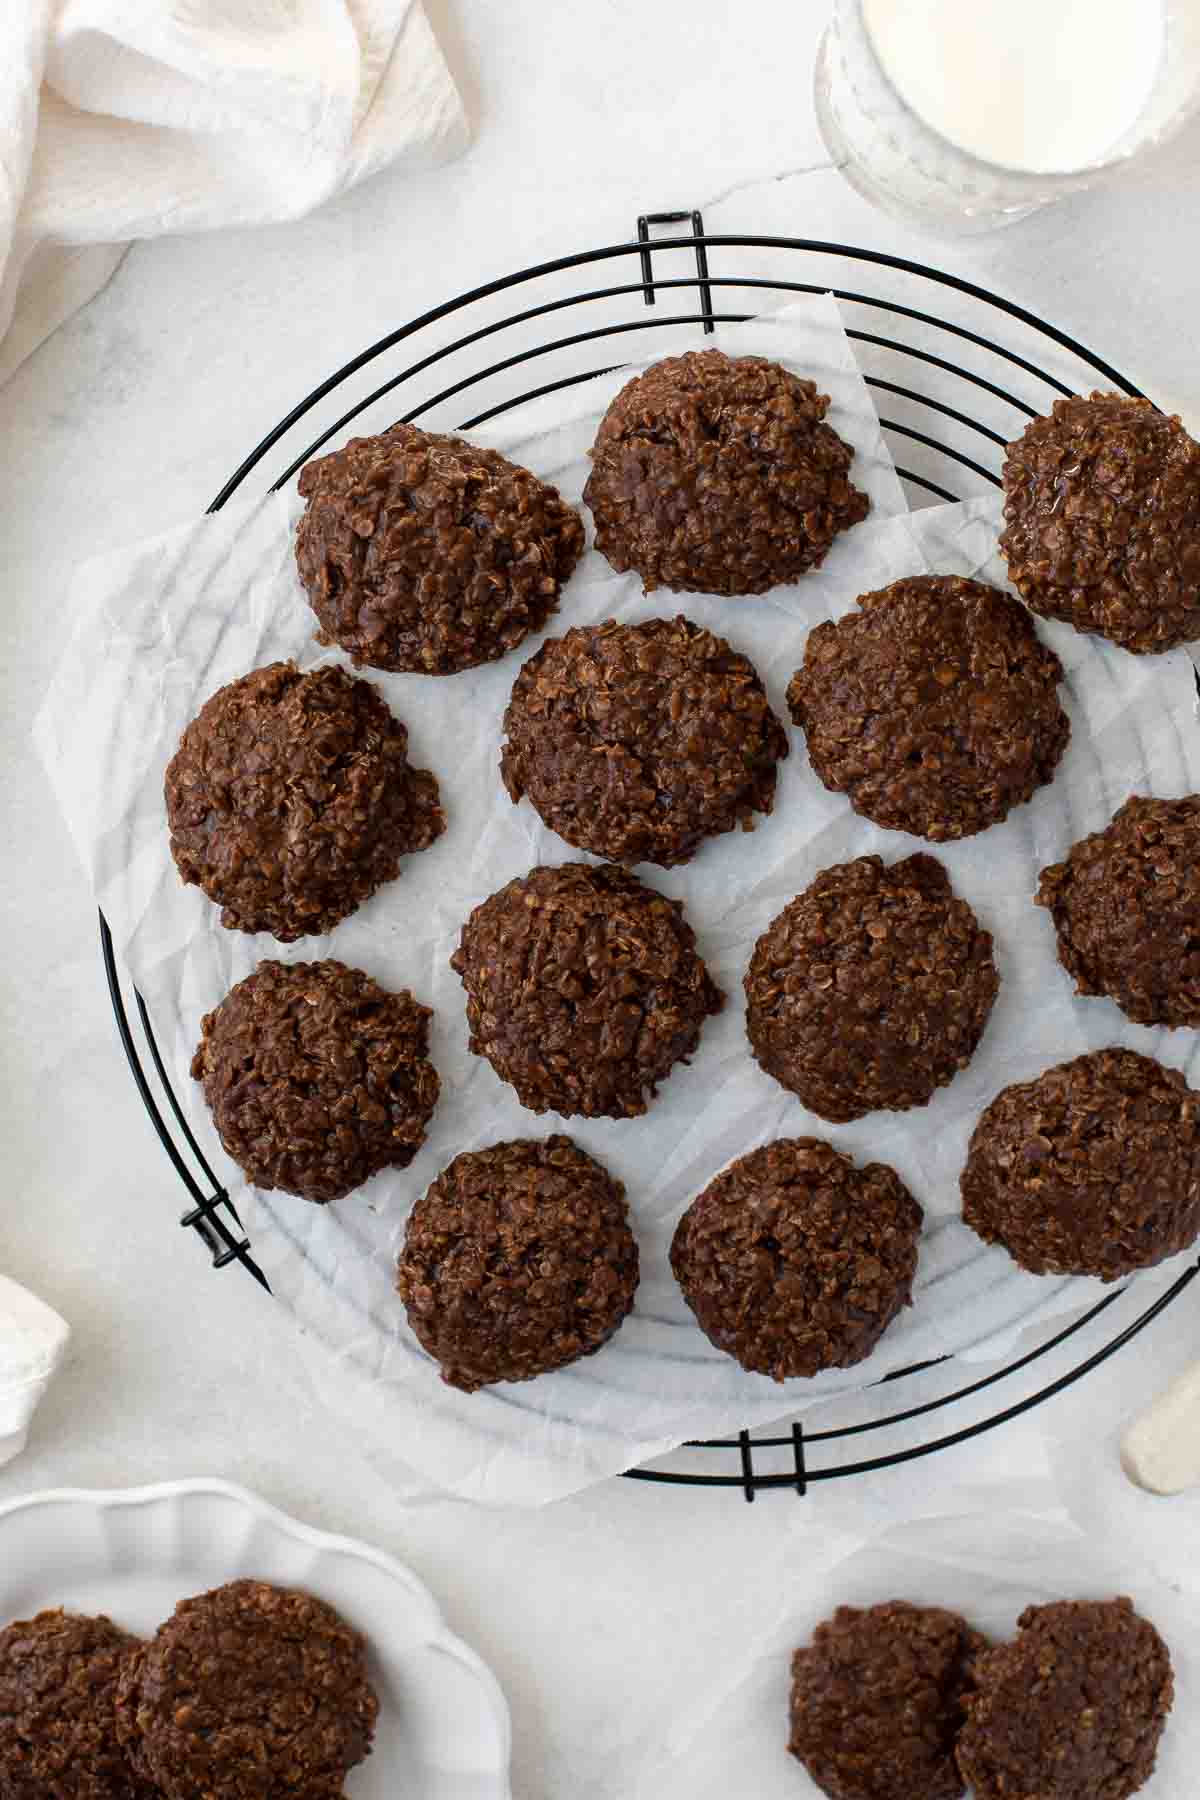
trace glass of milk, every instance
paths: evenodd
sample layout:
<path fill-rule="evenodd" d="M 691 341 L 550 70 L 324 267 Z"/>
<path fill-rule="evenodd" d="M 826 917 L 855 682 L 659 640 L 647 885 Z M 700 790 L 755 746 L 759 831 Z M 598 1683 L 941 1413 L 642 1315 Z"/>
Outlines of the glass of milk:
<path fill-rule="evenodd" d="M 851 185 L 880 208 L 930 230 L 951 233 L 985 232 L 1021 218 L 1068 193 L 1090 185 L 1165 138 L 1194 111 L 1200 98 L 1200 0 L 835 0 L 833 19 L 818 52 L 815 85 L 817 115 L 827 146 Z"/>

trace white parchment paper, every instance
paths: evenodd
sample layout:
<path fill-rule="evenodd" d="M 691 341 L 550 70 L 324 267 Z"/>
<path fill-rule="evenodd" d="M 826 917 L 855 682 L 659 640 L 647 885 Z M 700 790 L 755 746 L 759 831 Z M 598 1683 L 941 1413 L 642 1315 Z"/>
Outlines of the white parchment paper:
<path fill-rule="evenodd" d="M 476 1499 L 537 1504 L 697 1437 L 760 1424 L 906 1364 L 947 1353 L 993 1354 L 1027 1325 L 1100 1294 L 1099 1284 L 1028 1277 L 960 1225 L 957 1180 L 971 1127 L 998 1088 L 1088 1047 L 1125 1041 L 1184 1067 L 1197 1037 L 1133 1027 L 1109 1002 L 1077 1001 L 1056 961 L 1049 918 L 1031 905 L 1038 871 L 1135 791 L 1174 796 L 1200 788 L 1192 665 L 1184 654 L 1139 660 L 1061 627 L 1041 627 L 1063 657 L 1073 738 L 1057 780 L 998 828 L 937 853 L 996 938 L 1003 987 L 973 1066 L 923 1109 L 830 1128 L 759 1071 L 745 1047 L 740 981 L 754 940 L 778 910 L 825 866 L 873 851 L 896 860 L 920 845 L 862 821 L 814 778 L 797 733 L 781 772 L 775 812 L 754 831 L 709 843 L 685 869 L 640 871 L 683 903 L 727 1003 L 690 1066 L 677 1068 L 643 1120 L 567 1121 L 527 1114 L 484 1062 L 468 1055 L 462 989 L 447 965 L 464 917 L 488 894 L 538 861 L 564 862 L 578 855 L 504 795 L 498 772 L 500 721 L 521 656 L 450 679 L 371 674 L 410 729 L 411 760 L 437 772 L 450 829 L 333 935 L 290 946 L 222 930 L 203 895 L 180 884 L 169 855 L 162 802 L 162 773 L 186 722 L 217 687 L 276 657 L 323 662 L 291 560 L 294 495 L 241 505 L 82 568 L 72 600 L 80 624 L 38 720 L 38 743 L 114 937 L 146 1002 L 196 1131 L 223 1171 L 275 1293 L 304 1327 L 315 1376 L 332 1406 L 359 1425 L 366 1451 L 400 1459 L 444 1487 Z M 643 1258 L 637 1310 L 603 1352 L 555 1375 L 466 1397 L 446 1388 L 410 1333 L 391 1282 L 408 1207 L 456 1152 L 505 1138 L 565 1129 L 626 1183 Z M 300 960 L 334 954 L 435 1007 L 432 1052 L 444 1086 L 426 1146 L 407 1171 L 386 1173 L 329 1209 L 247 1189 L 222 1155 L 187 1067 L 203 1014 L 264 957 Z M 915 1304 L 859 1368 L 781 1386 L 743 1371 L 700 1334 L 670 1275 L 666 1249 L 683 1208 L 727 1161 L 779 1133 L 823 1135 L 857 1157 L 892 1162 L 927 1211 Z M 642 593 L 589 549 L 550 630 L 613 616 L 633 620 L 683 609 L 752 657 L 783 719 L 785 690 L 813 622 L 848 611 L 858 593 L 928 568 L 1001 580 L 993 502 L 908 513 L 832 300 L 817 300 L 718 335 L 725 348 L 768 353 L 815 377 L 835 397 L 830 420 L 857 449 L 853 478 L 872 492 L 873 510 L 799 586 L 746 602 Z M 625 375 L 539 402 L 485 436 L 578 499 L 597 418 Z"/>
<path fill-rule="evenodd" d="M 995 1642 L 1012 1639 L 1022 1609 L 1060 1599 L 1107 1600 L 1125 1594 L 1162 1634 L 1172 1658 L 1176 1694 L 1145 1800 L 1191 1800 L 1200 1763 L 1200 1614 L 1195 1593 L 1170 1584 L 1125 1554 L 1089 1538 L 1059 1512 L 990 1511 L 923 1519 L 888 1533 L 828 1566 L 814 1568 L 807 1543 L 780 1572 L 781 1610 L 756 1643 L 735 1649 L 682 1717 L 672 1723 L 661 1749 L 630 1785 L 630 1800 L 728 1800 L 731 1795 L 753 1795 L 756 1800 L 803 1800 L 820 1792 L 787 1749 L 791 1652 L 811 1639 L 815 1627 L 841 1604 L 863 1607 L 894 1599 L 953 1608 Z"/>

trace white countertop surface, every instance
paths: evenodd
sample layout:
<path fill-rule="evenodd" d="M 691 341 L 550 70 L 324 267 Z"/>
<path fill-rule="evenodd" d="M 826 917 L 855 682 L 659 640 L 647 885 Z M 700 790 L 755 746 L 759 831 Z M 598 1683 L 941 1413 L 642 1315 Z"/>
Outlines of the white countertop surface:
<path fill-rule="evenodd" d="M 1116 1360 L 1027 1419 L 903 1471 L 745 1502 L 737 1495 L 615 1481 L 541 1513 L 486 1513 L 387 1485 L 311 1396 L 287 1323 L 236 1269 L 214 1275 L 198 1243 L 174 1225 L 185 1198 L 143 1114 L 119 1052 L 97 956 L 95 913 L 29 744 L 29 725 L 68 627 L 67 586 L 77 559 L 200 511 L 260 434 L 332 367 L 424 308 L 498 273 L 633 233 L 638 212 L 701 205 L 708 229 L 819 236 L 892 249 L 939 263 L 1029 306 L 1096 348 L 1194 426 L 1200 419 L 1200 362 L 1195 351 L 1199 126 L 1121 188 L 1082 196 L 998 236 L 948 245 L 918 238 L 870 211 L 829 166 L 811 113 L 811 65 L 826 6 L 777 0 L 750 10 L 624 0 L 434 0 L 429 7 L 476 122 L 475 144 L 458 164 L 414 179 L 379 178 L 304 224 L 136 246 L 108 289 L 0 391 L 5 476 L 0 488 L 0 741 L 4 842 L 0 1132 L 6 1193 L 0 1212 L 0 1268 L 47 1299 L 75 1328 L 72 1358 L 37 1418 L 29 1451 L 0 1475 L 0 1498 L 55 1485 L 123 1486 L 200 1473 L 235 1479 L 311 1522 L 374 1540 L 412 1564 L 439 1596 L 453 1625 L 491 1661 L 514 1708 L 514 1792 L 524 1800 L 582 1800 L 635 1793 L 641 1756 L 779 1611 L 779 1558 L 805 1540 L 818 1560 L 839 1538 L 923 1510 L 968 1508 L 1039 1473 L 1048 1451 L 1076 1516 L 1127 1541 L 1183 1581 L 1200 1502 L 1150 1500 L 1121 1481 L 1113 1445 L 1122 1418 L 1200 1348 L 1200 1315 L 1187 1297 Z"/>

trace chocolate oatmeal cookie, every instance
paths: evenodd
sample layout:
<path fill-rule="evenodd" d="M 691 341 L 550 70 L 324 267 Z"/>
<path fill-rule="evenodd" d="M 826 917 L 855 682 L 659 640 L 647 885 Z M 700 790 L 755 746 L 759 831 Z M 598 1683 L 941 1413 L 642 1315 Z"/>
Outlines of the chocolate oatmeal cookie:
<path fill-rule="evenodd" d="M 771 1141 L 733 1162 L 692 1202 L 676 1228 L 669 1258 L 686 1300 L 709 1340 L 747 1369 L 779 1380 L 854 1365 L 870 1354 L 890 1323 L 910 1301 L 923 1212 L 892 1169 L 876 1162 L 860 1168 L 820 1139 L 802 1138 Z"/>
<path fill-rule="evenodd" d="M 582 522 L 554 488 L 493 450 L 401 422 L 378 436 L 352 439 L 344 448 L 308 463 L 300 473 L 299 490 L 308 503 L 296 530 L 296 555 L 299 574 L 319 623 L 318 642 L 339 645 L 359 665 L 442 676 L 499 659 L 548 622 L 585 545 Z"/>
<path fill-rule="evenodd" d="M 180 1603 L 152 1640 L 125 1663 L 118 1694 L 117 1727 L 137 1770 L 170 1800 L 341 1800 L 346 1775 L 370 1753 L 379 1704 L 367 1676 L 364 1641 L 331 1607 L 307 1594 L 241 1579 Z"/>
<path fill-rule="evenodd" d="M 987 1107 L 974 1130 L 961 1182 L 964 1221 L 987 1242 L 1001 1243 L 1021 1266 L 1036 1274 L 1091 1275 L 1110 1281 L 1157 1263 L 1191 1245 L 1200 1230 L 1200 1098 L 1177 1071 L 1131 1050 L 1111 1048 L 1083 1055 L 1048 1070 L 1036 1079 L 1007 1087 Z"/>
<path fill-rule="evenodd" d="M 621 862 L 649 861 L 667 867 L 689 860 L 707 837 L 754 825 L 754 814 L 773 810 L 777 761 L 788 754 L 788 742 L 752 664 L 720 638 L 680 617 L 627 625 L 610 622 L 572 630 L 546 643 L 521 667 L 505 717 L 501 769 L 505 786 L 514 804 L 526 793 L 545 823 L 572 845 Z"/>
<path fill-rule="evenodd" d="M 439 1078 L 427 1055 L 430 1011 L 407 992 L 387 992 L 363 972 L 329 960 L 288 965 L 264 961 L 203 1019 L 202 1036 L 190 1069 L 201 1084 L 224 1148 L 254 1185 L 265 1190 L 279 1188 L 319 1204 L 337 1200 L 386 1167 L 405 1168 L 420 1149 L 439 1094 Z"/>
<path fill-rule="evenodd" d="M 804 662 L 788 686 L 788 702 L 794 722 L 804 730 L 812 766 L 827 789 L 846 793 L 855 811 L 883 827 L 939 841 L 964 838 L 994 825 L 1053 777 L 1071 730 L 1056 691 L 1064 671 L 1057 657 L 1040 642 L 1025 610 L 1011 597 L 982 583 L 951 576 L 919 576 L 860 596 L 855 612 L 815 627 L 807 639 Z"/>
<path fill-rule="evenodd" d="M 1077 994 L 1110 996 L 1132 1020 L 1141 1024 L 1200 1028 L 1200 794 L 1170 801 L 1131 796 L 1105 829 L 1076 842 L 1065 860 L 1042 870 L 1036 902 L 1051 912 L 1057 934 L 1059 959 L 1075 981 Z"/>
<path fill-rule="evenodd" d="M 1004 472 L 1006 529 L 999 542 L 1013 583 L 1033 611 L 1105 637 L 1133 653 L 1163 651 L 1200 636 L 1200 446 L 1184 429 L 1178 417 L 1166 417 L 1145 400 L 1112 393 L 1056 400 L 1049 417 L 1036 418 L 1008 449 Z"/>
<path fill-rule="evenodd" d="M 612 1337 L 632 1308 L 639 1275 L 638 1249 L 629 1226 L 623 1186 L 566 1136 L 556 1135 L 542 1141 L 516 1140 L 459 1155 L 436 1179 L 409 1216 L 396 1284 L 415 1335 L 441 1367 L 443 1381 L 468 1393 L 492 1382 L 527 1380 L 597 1352 Z"/>
<path fill-rule="evenodd" d="M 333 665 L 302 674 L 293 663 L 274 663 L 219 689 L 187 727 L 165 775 L 165 795 L 171 850 L 181 877 L 222 907 L 221 922 L 228 930 L 269 931 L 283 942 L 330 930 L 400 871 L 401 858 L 428 847 L 446 829 L 435 776 L 407 762 L 407 731 L 372 685 Z"/>
<path fill-rule="evenodd" d="M 627 383 L 608 408 L 597 433 L 584 499 L 595 517 L 596 546 L 617 571 L 637 570 L 647 592 L 661 587 L 731 596 L 761 593 L 821 565 L 837 533 L 865 518 L 870 502 L 848 479 L 854 452 L 824 420 L 830 401 L 811 383 L 760 357 L 729 357 L 715 348 L 664 359 Z"/>
<path fill-rule="evenodd" d="M 816 1628 L 812 1644 L 795 1651 L 792 1666 L 789 1751 L 803 1764 L 814 1784 L 832 1800 L 959 1800 L 965 1789 L 954 1759 L 954 1743 L 964 1720 L 963 1697 L 969 1686 L 971 1662 L 988 1644 L 958 1614 L 936 1607 L 923 1607 L 897 1600 L 862 1609 L 843 1606 Z"/>
<path fill-rule="evenodd" d="M 985 1029 L 999 985 L 990 938 L 967 903 L 954 895 L 946 869 L 930 855 L 919 853 L 889 867 L 876 855 L 827 869 L 779 914 L 757 941 L 745 978 L 747 1034 L 758 1064 L 822 1118 L 844 1123 L 877 1109 L 902 1110 L 923 1104 L 968 1064 Z"/>
<path fill-rule="evenodd" d="M 136 1777 L 117 1738 L 115 1700 L 121 1666 L 138 1641 L 104 1617 L 79 1616 L 58 1610 L 40 1612 L 34 1619 L 14 1622 L 0 1632 L 0 1800 L 150 1800 L 151 1790 Z"/>
<path fill-rule="evenodd" d="M 622 1118 L 643 1115 L 662 1078 L 696 1050 L 705 1018 L 721 1009 L 724 998 L 709 976 L 679 902 L 667 899 L 618 866 L 571 863 L 560 867 L 540 866 L 504 886 L 470 914 L 451 964 L 466 988 L 471 1051 L 486 1057 L 499 1077 L 513 1086 L 523 1106 L 536 1113 Z"/>
<path fill-rule="evenodd" d="M 1127 1800 L 1151 1777 L 1162 1732 L 1173 1701 L 1173 1676 L 1168 1649 L 1153 1625 L 1136 1613 L 1127 1597 L 1104 1602 L 1062 1601 L 1025 1609 L 1015 1641 L 983 1651 L 973 1663 L 971 1687 L 964 1696 L 967 1719 L 957 1744 L 958 1764 L 977 1800 Z"/>

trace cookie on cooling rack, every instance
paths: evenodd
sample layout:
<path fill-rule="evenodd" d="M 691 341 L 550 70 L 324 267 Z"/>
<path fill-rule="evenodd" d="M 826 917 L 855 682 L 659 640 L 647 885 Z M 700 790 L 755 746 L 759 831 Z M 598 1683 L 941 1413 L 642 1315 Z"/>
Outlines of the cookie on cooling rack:
<path fill-rule="evenodd" d="M 200 1081 L 223 1146 L 254 1186 L 280 1189 L 320 1204 L 337 1200 L 386 1167 L 406 1168 L 421 1146 L 439 1094 L 439 1079 L 427 1052 L 431 1011 L 406 992 L 387 992 L 364 973 L 334 960 L 306 963 L 265 962 L 232 989 L 219 1006 L 205 1017 L 190 1073 Z"/>
<path fill-rule="evenodd" d="M 494 1382 L 531 1379 L 593 1354 L 609 1341 L 632 1308 L 639 1275 L 638 1247 L 629 1226 L 623 1186 L 565 1135 L 540 1140 L 515 1140 L 459 1155 L 436 1179 L 409 1215 L 396 1283 L 414 1333 L 441 1368 L 443 1381 L 467 1393 Z"/>
<path fill-rule="evenodd" d="M 735 596 L 761 593 L 821 565 L 837 534 L 866 517 L 870 501 L 848 479 L 854 452 L 824 420 L 830 402 L 812 383 L 761 357 L 736 357 L 711 349 L 664 359 L 631 380 L 612 401 L 598 429 L 584 499 L 595 519 L 596 546 L 617 571 L 636 570 L 647 592 L 660 588 Z"/>
<path fill-rule="evenodd" d="M 859 597 L 856 611 L 816 626 L 808 636 L 803 665 L 792 678 L 787 695 L 793 721 L 804 731 L 813 768 L 827 789 L 845 793 L 855 811 L 881 826 L 941 842 L 967 837 L 996 824 L 1053 777 L 1071 731 L 1056 690 L 1064 672 L 1057 656 L 1039 641 L 1027 612 L 1013 598 L 985 584 L 957 577 L 932 575 L 904 579 Z"/>
<path fill-rule="evenodd" d="M 540 866 L 491 895 L 467 919 L 451 964 L 466 989 L 471 1051 L 485 1057 L 531 1112 L 616 1118 L 644 1115 L 660 1081 L 697 1049 L 704 1020 L 721 1009 L 723 1000 L 698 953 L 681 905 L 650 888 L 620 866 L 573 863 L 558 867 Z"/>
<path fill-rule="evenodd" d="M 1160 1634 L 1123 1598 L 1107 1601 L 1061 1601 L 1027 1608 L 1020 1616 L 1018 1636 L 1011 1642 L 983 1651 L 972 1664 L 970 1687 L 963 1697 L 967 1720 L 956 1745 L 958 1764 L 976 1800 L 1007 1800 L 1016 1796 L 1037 1796 L 1037 1800 L 1127 1800 L 1149 1780 L 1174 1694 L 1171 1658 Z"/>
<path fill-rule="evenodd" d="M 1034 419 L 1008 450 L 1003 472 L 1005 529 L 1000 541 L 1012 582 L 1033 611 L 1105 637 L 1133 653 L 1164 651 L 1200 636 L 1200 447 L 1176 417 L 1163 415 L 1146 400 L 1112 392 L 1056 400 L 1049 416 Z"/>
<path fill-rule="evenodd" d="M 787 738 L 752 664 L 722 639 L 681 617 L 628 624 L 613 622 L 573 629 L 547 642 L 521 666 L 505 716 L 500 771 L 514 804 L 526 794 L 545 823 L 573 846 L 625 863 L 648 861 L 666 867 L 688 861 L 707 837 L 754 826 L 755 815 L 773 810 L 777 762 L 789 752 Z"/>
<path fill-rule="evenodd" d="M 116 1726 L 137 1770 L 169 1800 L 341 1800 L 347 1773 L 369 1755 L 379 1706 L 367 1674 L 364 1640 L 329 1605 L 306 1594 L 251 1580 L 239 1580 L 180 1603 L 152 1640 L 125 1662 L 118 1693 Z"/>
<path fill-rule="evenodd" d="M 307 504 L 296 531 L 298 573 L 320 626 L 318 641 L 342 647 L 357 665 L 442 676 L 500 658 L 548 621 L 585 545 L 582 522 L 554 488 L 493 450 L 401 423 L 376 436 L 352 439 L 344 448 L 309 462 L 300 473 L 299 490 Z"/>
<path fill-rule="evenodd" d="M 891 1168 L 877 1162 L 860 1167 L 822 1140 L 776 1139 L 729 1164 L 690 1205 L 675 1230 L 669 1259 L 684 1296 L 709 1340 L 747 1369 L 779 1380 L 857 1364 L 871 1353 L 893 1319 L 910 1303 L 923 1211 Z"/>
<path fill-rule="evenodd" d="M 972 1661 L 988 1644 L 956 1612 L 894 1600 L 865 1609 L 843 1606 L 815 1629 L 812 1643 L 795 1651 L 792 1662 L 789 1751 L 802 1763 L 815 1785 L 831 1800 L 959 1800 L 965 1789 L 954 1758 L 955 1741 L 964 1721 L 964 1695 L 970 1686 Z"/>
<path fill-rule="evenodd" d="M 823 1118 L 843 1123 L 877 1109 L 902 1110 L 924 1104 L 968 1064 L 986 1027 L 999 985 L 990 936 L 968 904 L 954 894 L 944 866 L 926 853 L 889 865 L 872 855 L 826 870 L 779 914 L 756 943 L 744 981 L 747 1002 L 746 1029 L 753 1052 L 763 1069 Z"/>
<path fill-rule="evenodd" d="M 1200 794 L 1172 800 L 1133 796 L 1124 803 L 1106 828 L 1077 842 L 1063 861 L 1042 870 L 1036 902 L 1051 913 L 1057 933 L 1059 960 L 1074 979 L 1079 995 L 1109 995 L 1131 1019 L 1143 1025 L 1200 1028 Z"/>
<path fill-rule="evenodd" d="M 435 777 L 407 763 L 407 728 L 393 715 L 377 688 L 333 665 L 303 673 L 291 662 L 262 667 L 218 690 L 187 727 L 164 778 L 171 851 L 180 875 L 222 907 L 221 922 L 228 929 L 269 932 L 283 942 L 330 930 L 400 871 L 401 858 L 429 847 L 446 828 Z"/>
<path fill-rule="evenodd" d="M 1089 1275 L 1110 1281 L 1155 1264 L 1192 1245 L 1200 1231 L 1200 1098 L 1181 1073 L 1135 1051 L 1114 1047 L 1083 1055 L 1002 1090 L 985 1110 L 975 1128 L 960 1183 L 964 1221 L 986 1241 L 1003 1245 L 1019 1265 L 1036 1274 Z"/>
<path fill-rule="evenodd" d="M 139 1642 L 105 1617 L 90 1617 L 55 1610 L 40 1612 L 33 1620 L 13 1622 L 0 1632 L 0 1797 L 11 1800 L 150 1800 L 150 1790 L 135 1773 L 118 1738 L 115 1706 L 118 1682 L 124 1663 Z"/>

